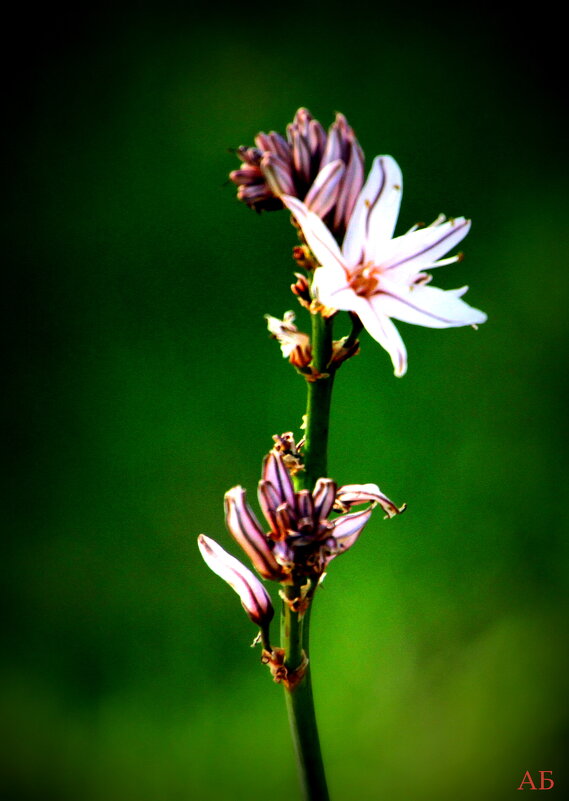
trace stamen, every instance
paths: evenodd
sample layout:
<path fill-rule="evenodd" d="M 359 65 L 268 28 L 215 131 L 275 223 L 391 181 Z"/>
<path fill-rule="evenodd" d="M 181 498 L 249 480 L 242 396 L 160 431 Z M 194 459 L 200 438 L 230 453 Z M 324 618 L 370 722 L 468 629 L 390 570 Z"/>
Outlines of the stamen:
<path fill-rule="evenodd" d="M 445 222 L 447 219 L 446 215 L 445 215 L 441 213 L 437 217 L 428 227 L 434 227 L 439 225 Z"/>
<path fill-rule="evenodd" d="M 465 255 L 461 252 L 454 256 L 439 260 L 430 265 L 434 267 L 444 266 L 458 262 L 462 261 Z"/>
<path fill-rule="evenodd" d="M 376 292 L 379 282 L 380 269 L 376 266 L 370 264 L 366 264 L 361 267 L 356 269 L 352 274 L 349 280 L 349 285 L 358 296 L 368 297 Z"/>

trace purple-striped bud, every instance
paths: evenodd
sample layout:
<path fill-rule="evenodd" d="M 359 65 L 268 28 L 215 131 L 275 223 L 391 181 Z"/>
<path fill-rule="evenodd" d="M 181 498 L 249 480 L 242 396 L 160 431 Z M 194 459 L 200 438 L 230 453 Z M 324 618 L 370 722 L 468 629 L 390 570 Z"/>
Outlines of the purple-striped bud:
<path fill-rule="evenodd" d="M 255 138 L 255 147 L 237 147 L 237 155 L 250 170 L 234 170 L 230 177 L 238 186 L 238 198 L 257 211 L 283 208 L 282 194 L 305 201 L 306 205 L 326 222 L 336 236 L 341 236 L 345 231 L 357 197 L 363 185 L 363 154 L 352 129 L 342 114 L 338 114 L 327 132 L 306 108 L 299 108 L 292 122 L 286 128 L 286 138 L 274 131 L 259 133 Z M 327 169 L 333 162 L 340 162 L 341 168 Z"/>
<path fill-rule="evenodd" d="M 238 187 L 241 184 L 249 186 L 263 181 L 263 177 L 258 168 L 246 164 L 245 166 L 237 170 L 230 172 L 229 177 Z"/>
<path fill-rule="evenodd" d="M 257 572 L 265 578 L 279 581 L 282 577 L 282 571 L 274 557 L 267 538 L 263 532 L 258 521 L 246 500 L 246 494 L 242 487 L 237 486 L 228 491 L 225 496 L 225 505 L 226 523 L 228 530 L 250 559 Z"/>
<path fill-rule="evenodd" d="M 335 209 L 334 216 L 334 227 L 337 227 L 344 223 L 346 227 L 355 206 L 356 201 L 363 186 L 365 177 L 364 162 L 364 154 L 357 140 L 353 137 L 346 170 L 344 174 Z"/>
<path fill-rule="evenodd" d="M 267 183 L 271 191 L 275 196 L 279 197 L 284 194 L 295 193 L 295 188 L 289 167 L 285 161 L 273 153 L 266 153 L 261 160 L 262 169 Z"/>
<path fill-rule="evenodd" d="M 319 173 L 306 196 L 304 203 L 308 209 L 316 214 L 323 219 L 337 202 L 340 191 L 341 184 L 345 169 L 344 163 L 340 160 L 336 160 L 326 165 Z"/>
<path fill-rule="evenodd" d="M 313 520 L 315 508 L 313 496 L 309 490 L 300 490 L 297 494 L 297 503 L 299 526 L 300 530 L 306 524 L 313 526 Z"/>
<path fill-rule="evenodd" d="M 329 478 L 318 478 L 313 490 L 303 489 L 295 490 L 291 475 L 302 469 L 294 439 L 288 433 L 274 438 L 277 444 L 264 459 L 262 475 L 258 488 L 258 501 L 270 529 L 265 533 L 246 499 L 245 490 L 239 486 L 227 491 L 225 498 L 226 522 L 230 533 L 247 554 L 262 577 L 288 584 L 301 580 L 317 581 L 324 572 L 329 561 L 348 549 L 355 543 L 376 506 L 380 505 L 390 517 L 402 512 L 381 491 L 376 484 L 352 484 L 337 488 L 337 484 Z M 350 512 L 351 508 L 363 504 L 367 506 L 363 511 Z M 330 520 L 333 509 L 341 513 Z"/>
<path fill-rule="evenodd" d="M 303 183 L 309 184 L 311 176 L 311 155 L 307 140 L 298 128 L 292 128 L 289 135 L 291 139 L 293 164 L 294 168 L 300 177 Z"/>
<path fill-rule="evenodd" d="M 333 507 L 336 498 L 337 488 L 337 484 L 332 479 L 326 478 L 321 478 L 316 481 L 313 494 L 315 509 L 315 515 L 320 519 L 327 519 Z"/>
<path fill-rule="evenodd" d="M 337 125 L 333 124 L 330 128 L 328 135 L 326 147 L 320 165 L 321 168 L 334 161 L 342 158 L 343 152 L 343 141 Z"/>
<path fill-rule="evenodd" d="M 263 465 L 263 480 L 269 482 L 275 489 L 279 500 L 279 504 L 287 503 L 291 510 L 296 510 L 295 494 L 294 489 L 290 475 L 281 456 L 272 450 L 265 458 Z"/>
<path fill-rule="evenodd" d="M 327 137 L 326 133 L 322 125 L 317 120 L 312 119 L 309 123 L 307 136 L 309 147 L 315 158 L 316 159 L 320 160 L 325 149 Z"/>
<path fill-rule="evenodd" d="M 231 586 L 239 596 L 243 607 L 250 619 L 267 634 L 269 625 L 274 615 L 274 611 L 270 597 L 264 587 L 254 574 L 227 552 L 213 540 L 200 533 L 198 540 L 198 546 L 202 556 L 209 568 Z"/>

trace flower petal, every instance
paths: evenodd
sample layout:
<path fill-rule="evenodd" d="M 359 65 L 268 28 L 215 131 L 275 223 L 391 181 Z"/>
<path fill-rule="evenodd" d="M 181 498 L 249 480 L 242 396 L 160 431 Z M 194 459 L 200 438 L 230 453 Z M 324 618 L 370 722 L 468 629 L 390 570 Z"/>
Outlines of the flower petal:
<path fill-rule="evenodd" d="M 376 484 L 369 483 L 367 484 L 355 484 L 342 486 L 338 491 L 336 500 L 339 505 L 346 509 L 350 509 L 354 505 L 358 505 L 364 503 L 380 504 L 389 517 L 393 517 L 403 511 L 404 507 L 399 509 L 379 488 Z"/>
<path fill-rule="evenodd" d="M 308 521 L 312 522 L 314 515 L 315 508 L 312 493 L 308 490 L 301 490 L 296 494 L 298 517 L 299 523 L 302 521 Z"/>
<path fill-rule="evenodd" d="M 344 163 L 340 160 L 335 160 L 326 165 L 318 174 L 306 196 L 304 199 L 304 203 L 308 209 L 323 218 L 334 205 L 338 197 L 345 169 Z"/>
<path fill-rule="evenodd" d="M 299 128 L 292 126 L 290 134 L 291 138 L 293 166 L 305 182 L 310 182 L 311 164 L 311 156 L 307 140 Z"/>
<path fill-rule="evenodd" d="M 305 204 L 295 198 L 284 194 L 280 199 L 289 209 L 300 226 L 307 243 L 320 264 L 332 269 L 344 271 L 344 263 L 340 249 L 334 238 L 319 216 L 310 211 Z"/>
<path fill-rule="evenodd" d="M 373 253 L 380 244 L 390 240 L 393 233 L 399 212 L 402 192 L 402 173 L 397 163 L 391 156 L 378 156 L 374 160 L 369 176 L 358 198 L 347 229 L 342 248 L 342 252 L 348 265 L 352 267 L 374 258 Z"/>
<path fill-rule="evenodd" d="M 242 487 L 237 486 L 228 491 L 225 495 L 225 511 L 227 528 L 236 541 L 243 549 L 261 576 L 274 580 L 279 580 L 281 572 L 269 546 L 268 542 L 253 512 L 246 501 L 246 493 Z"/>
<path fill-rule="evenodd" d="M 266 152 L 263 156 L 261 162 L 261 168 L 264 176 L 271 191 L 278 197 L 283 194 L 289 194 L 294 191 L 294 184 L 290 170 L 289 165 L 278 156 L 271 152 Z"/>
<path fill-rule="evenodd" d="M 273 450 L 265 458 L 263 464 L 263 480 L 270 482 L 277 492 L 279 497 L 279 505 L 287 503 L 293 513 L 296 509 L 294 489 L 290 475 L 284 463 L 280 454 Z"/>
<path fill-rule="evenodd" d="M 378 315 L 385 315 L 409 323 L 434 328 L 442 328 L 481 324 L 487 320 L 487 314 L 469 305 L 459 297 L 465 292 L 464 288 L 456 290 L 444 290 L 424 284 L 405 286 L 381 281 L 382 292 L 371 299 L 371 303 Z"/>
<path fill-rule="evenodd" d="M 386 244 L 380 244 L 374 250 L 373 257 L 376 264 L 380 264 L 383 270 L 388 274 L 392 273 L 399 280 L 411 277 L 424 269 L 429 269 L 437 266 L 436 261 L 454 248 L 469 232 L 472 222 L 462 217 L 410 231 Z"/>
<path fill-rule="evenodd" d="M 345 271 L 340 267 L 332 265 L 328 265 L 319 267 L 315 270 L 312 286 L 312 290 L 315 297 L 322 305 L 330 308 L 351 311 L 357 297 L 353 289 L 349 286 Z"/>
<path fill-rule="evenodd" d="M 319 478 L 316 483 L 313 491 L 314 509 L 315 518 L 318 520 L 326 519 L 331 511 L 336 497 L 337 485 L 332 479 L 326 478 Z"/>
<path fill-rule="evenodd" d="M 404 375 L 407 369 L 407 352 L 402 339 L 397 329 L 386 314 L 376 305 L 364 298 L 357 297 L 357 302 L 352 305 L 352 311 L 358 314 L 363 325 L 371 336 L 389 353 L 394 367 L 394 374 L 399 377 Z"/>
<path fill-rule="evenodd" d="M 358 197 L 364 182 L 364 154 L 355 136 L 351 144 L 349 159 L 345 173 L 344 175 L 340 192 L 336 205 L 334 216 L 334 228 L 342 225 L 347 226 L 350 219 Z"/>
<path fill-rule="evenodd" d="M 281 502 L 279 495 L 271 483 L 262 479 L 258 485 L 258 501 L 263 513 L 273 532 L 277 532 L 277 524 L 276 511 Z"/>
<path fill-rule="evenodd" d="M 306 136 L 311 153 L 317 161 L 322 155 L 326 145 L 327 135 L 322 125 L 316 119 L 310 119 Z"/>
<path fill-rule="evenodd" d="M 264 587 L 254 574 L 227 552 L 213 540 L 200 533 L 198 540 L 198 546 L 203 558 L 210 569 L 230 585 L 239 596 L 244 609 L 252 621 L 265 630 L 273 617 L 274 612 L 270 597 Z"/>
<path fill-rule="evenodd" d="M 332 523 L 331 537 L 334 541 L 334 546 L 332 550 L 332 557 L 347 550 L 356 542 L 361 532 L 367 523 L 374 509 L 370 508 L 363 511 L 350 514 L 335 519 Z"/>

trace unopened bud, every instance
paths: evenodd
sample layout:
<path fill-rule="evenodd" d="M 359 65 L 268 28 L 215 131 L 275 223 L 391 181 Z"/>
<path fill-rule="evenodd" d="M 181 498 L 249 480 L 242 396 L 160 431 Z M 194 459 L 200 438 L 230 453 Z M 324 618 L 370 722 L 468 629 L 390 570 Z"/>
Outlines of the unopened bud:
<path fill-rule="evenodd" d="M 210 569 L 230 585 L 240 597 L 243 607 L 251 620 L 262 629 L 264 633 L 268 633 L 268 627 L 274 615 L 274 611 L 270 597 L 264 587 L 254 574 L 227 552 L 213 540 L 200 533 L 198 540 L 198 546 L 202 556 Z"/>

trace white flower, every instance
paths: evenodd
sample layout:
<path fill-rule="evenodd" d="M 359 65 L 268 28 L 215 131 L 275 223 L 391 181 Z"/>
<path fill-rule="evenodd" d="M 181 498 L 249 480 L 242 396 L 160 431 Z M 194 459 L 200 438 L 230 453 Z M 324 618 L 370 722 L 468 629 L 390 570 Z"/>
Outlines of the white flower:
<path fill-rule="evenodd" d="M 391 156 L 378 156 L 374 161 L 368 178 L 357 199 L 341 248 L 320 218 L 295 197 L 283 196 L 282 200 L 299 223 L 307 243 L 321 266 L 315 270 L 313 288 L 317 300 L 325 307 L 355 312 L 369 333 L 390 354 L 397 376 L 402 376 L 408 367 L 406 349 L 399 333 L 390 318 L 434 328 L 482 324 L 487 318 L 484 313 L 471 307 L 461 299 L 468 287 L 447 291 L 427 285 L 432 277 L 423 271 L 458 261 L 460 256 L 440 259 L 465 237 L 471 222 L 463 217 L 447 220 L 442 214 L 432 225 L 422 228 L 414 227 L 404 235 L 393 238 L 401 200 L 402 178 L 400 168 Z"/>

